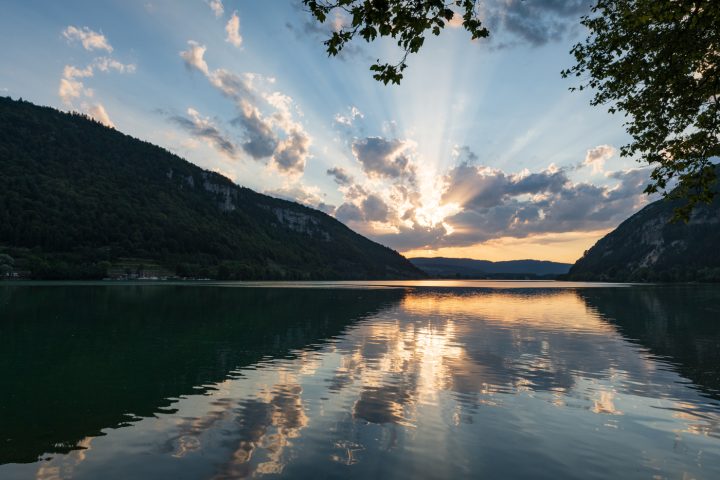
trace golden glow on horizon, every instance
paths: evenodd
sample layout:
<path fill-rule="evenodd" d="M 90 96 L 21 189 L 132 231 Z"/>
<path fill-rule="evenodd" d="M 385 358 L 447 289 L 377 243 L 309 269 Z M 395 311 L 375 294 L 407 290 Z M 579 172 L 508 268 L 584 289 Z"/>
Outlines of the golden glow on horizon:
<path fill-rule="evenodd" d="M 509 294 L 505 292 L 494 292 L 489 294 L 468 296 L 448 296 L 408 295 L 402 299 L 402 309 L 414 315 L 432 316 L 452 318 L 480 318 L 487 322 L 506 325 L 522 325 L 546 329 L 550 328 L 577 332 L 611 334 L 615 332 L 615 328 L 600 318 L 596 313 L 589 310 L 586 303 L 573 291 L 557 291 L 547 295 L 536 295 L 526 301 L 518 301 L 520 297 L 516 294 Z"/>
<path fill-rule="evenodd" d="M 613 229 L 606 229 L 586 232 L 569 232 L 541 234 L 522 238 L 504 237 L 464 247 L 444 247 L 436 249 L 415 249 L 402 252 L 405 257 L 442 257 L 471 258 L 496 261 L 527 259 L 545 260 L 569 263 L 573 263 L 582 256 L 584 251 L 590 248 L 601 238 Z"/>

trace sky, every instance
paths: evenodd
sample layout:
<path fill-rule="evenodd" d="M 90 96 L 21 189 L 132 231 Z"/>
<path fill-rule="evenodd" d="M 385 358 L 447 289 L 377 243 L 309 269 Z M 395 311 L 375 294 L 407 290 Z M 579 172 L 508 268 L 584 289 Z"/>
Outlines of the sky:
<path fill-rule="evenodd" d="M 589 11 L 588 0 L 486 0 L 480 13 L 492 35 L 475 41 L 453 21 L 439 37 L 429 37 L 419 54 L 411 56 L 401 85 L 384 85 L 374 80 L 368 67 L 377 59 L 396 63 L 402 55 L 392 42 L 352 42 L 339 57 L 328 57 L 321 42 L 348 19 L 332 14 L 325 24 L 317 24 L 296 0 L 238 0 L 4 1 L 0 18 L 0 94 L 66 110 L 81 111 L 123 132 L 161 146 L 202 167 L 223 174 L 242 186 L 321 209 L 355 230 L 406 255 L 465 257 L 493 260 L 534 259 L 573 262 L 596 241 L 651 200 L 642 193 L 650 172 L 632 158 L 620 158 L 618 149 L 629 141 L 620 116 L 590 105 L 591 92 L 570 92 L 578 80 L 561 78 L 560 71 L 573 65 L 570 48 L 585 35 L 578 18 Z"/>

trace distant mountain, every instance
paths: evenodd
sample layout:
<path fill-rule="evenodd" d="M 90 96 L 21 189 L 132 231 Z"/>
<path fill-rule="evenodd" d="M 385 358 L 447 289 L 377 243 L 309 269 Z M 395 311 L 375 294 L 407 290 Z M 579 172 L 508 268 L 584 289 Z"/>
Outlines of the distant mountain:
<path fill-rule="evenodd" d="M 34 278 L 98 278 L 110 273 L 138 275 L 148 270 L 159 274 L 228 279 L 374 279 L 422 277 L 423 273 L 396 252 L 359 235 L 325 213 L 291 202 L 270 197 L 236 185 L 221 175 L 200 168 L 163 149 L 104 126 L 84 116 L 0 97 L 0 254 L 11 255 L 4 265 Z"/>
<path fill-rule="evenodd" d="M 671 222 L 674 209 L 679 205 L 678 201 L 659 200 L 648 205 L 625 221 L 612 232 L 601 239 L 572 266 L 567 278 L 575 280 L 630 281 L 720 281 L 720 196 L 710 205 L 702 204 L 695 209 L 689 222 Z"/>
<path fill-rule="evenodd" d="M 571 265 L 563 263 L 533 260 L 520 260 L 495 262 L 484 260 L 477 260 L 465 258 L 449 258 L 439 257 L 431 258 L 417 257 L 409 259 L 413 264 L 431 276 L 438 277 L 485 278 L 503 278 L 552 277 L 567 273 Z"/>

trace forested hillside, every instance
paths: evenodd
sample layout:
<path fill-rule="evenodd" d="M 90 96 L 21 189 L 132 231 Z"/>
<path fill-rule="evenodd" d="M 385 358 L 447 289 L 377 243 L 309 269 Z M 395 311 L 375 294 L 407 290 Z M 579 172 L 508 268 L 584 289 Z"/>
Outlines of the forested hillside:
<path fill-rule="evenodd" d="M 720 281 L 720 196 L 711 205 L 702 204 L 696 208 L 687 223 L 681 221 L 671 222 L 674 211 L 679 205 L 679 200 L 673 201 L 659 200 L 648 205 L 621 224 L 618 228 L 601 239 L 573 265 L 567 277 L 573 280 L 635 281 Z"/>
<path fill-rule="evenodd" d="M 36 278 L 102 278 L 110 272 L 136 274 L 148 266 L 184 277 L 206 277 L 224 279 L 347 279 L 420 277 L 422 273 L 396 252 L 359 235 L 325 213 L 294 203 L 263 195 L 237 185 L 221 175 L 200 168 L 163 149 L 104 126 L 84 116 L 0 97 L 0 253 L 12 258 L 4 261 L 4 268 Z"/>

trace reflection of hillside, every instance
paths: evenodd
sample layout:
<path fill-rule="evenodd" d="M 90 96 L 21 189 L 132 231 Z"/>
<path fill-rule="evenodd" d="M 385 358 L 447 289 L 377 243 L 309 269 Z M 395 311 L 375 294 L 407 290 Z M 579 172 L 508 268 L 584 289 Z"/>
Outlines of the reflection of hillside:
<path fill-rule="evenodd" d="M 286 356 L 292 350 L 318 343 L 341 332 L 348 324 L 399 300 L 403 294 L 398 290 L 326 290 L 215 288 L 179 286 L 52 287 L 7 287 L 2 289 L 2 313 L 0 319 L 0 370 L 4 371 L 3 398 L 0 404 L 0 429 L 3 433 L 3 447 L 0 451 L 0 463 L 35 461 L 41 453 L 64 452 L 77 448 L 85 437 L 99 435 L 101 429 L 120 426 L 133 419 L 129 416 L 149 417 L 167 407 L 175 397 L 207 391 L 205 386 L 224 380 L 231 371 L 269 357 Z"/>
<path fill-rule="evenodd" d="M 662 300 L 635 296 L 629 289 L 608 291 L 540 290 L 450 290 L 412 289 L 406 291 L 256 290 L 217 289 L 202 301 L 204 317 L 191 308 L 204 295 L 190 287 L 183 296 L 152 289 L 143 291 L 157 301 L 140 303 L 163 305 L 163 295 L 180 303 L 152 315 L 164 318 L 172 312 L 182 318 L 166 339 L 176 348 L 156 346 L 158 362 L 169 356 L 175 367 L 138 377 L 138 384 L 151 390 L 153 381 L 194 375 L 194 381 L 169 383 L 174 390 L 212 383 L 212 387 L 167 403 L 157 390 L 156 412 L 173 410 L 98 437 L 86 437 L 79 445 L 87 448 L 32 465 L 4 466 L 11 478 L 96 478 L 111 465 L 114 478 L 211 478 L 216 480 L 281 475 L 291 478 L 402 477 L 463 478 L 473 471 L 499 478 L 537 478 L 535 466 L 555 474 L 544 478 L 568 478 L 588 470 L 587 455 L 608 465 L 596 473 L 602 478 L 618 478 L 633 461 L 644 473 L 687 473 L 695 478 L 705 478 L 692 462 L 701 455 L 710 472 L 717 472 L 720 423 L 716 405 L 700 394 L 669 363 L 654 358 L 623 335 L 599 313 L 617 304 L 632 310 L 638 301 L 667 312 Z M 159 338 L 143 309 L 124 309 L 148 321 L 128 321 L 143 338 Z M 115 342 L 98 342 L 127 363 L 133 348 L 117 347 Z M 115 306 L 132 305 L 137 295 L 129 290 Z M 224 370 L 244 351 L 242 371 Z M 128 394 L 123 398 L 127 409 L 145 405 Z M 98 390 L 102 406 L 112 410 L 109 393 Z M 654 324 L 653 336 L 663 337 L 668 328 Z M 489 461 L 501 465 L 503 473 L 486 469 Z M 66 320 L 81 335 L 83 323 Z M 333 340 L 313 347 L 314 341 L 331 335 Z M 137 354 L 149 363 L 152 359 L 142 347 Z M 102 332 L 111 338 L 118 334 L 103 326 Z M 200 345 L 195 355 L 185 345 Z M 294 344 L 310 347 L 292 351 Z M 662 316 L 660 324 L 674 323 Z M 655 314 L 642 306 L 643 315 Z M 668 469 L 655 470 L 664 461 Z M 70 428 L 57 420 L 58 428 Z"/>
<path fill-rule="evenodd" d="M 615 325 L 622 335 L 642 345 L 654 355 L 664 357 L 677 366 L 680 373 L 701 387 L 715 399 L 720 399 L 720 289 L 715 286 L 691 285 L 693 286 L 638 287 L 627 289 L 587 289 L 580 291 L 580 295 L 590 308 L 596 309 L 606 320 Z"/>

